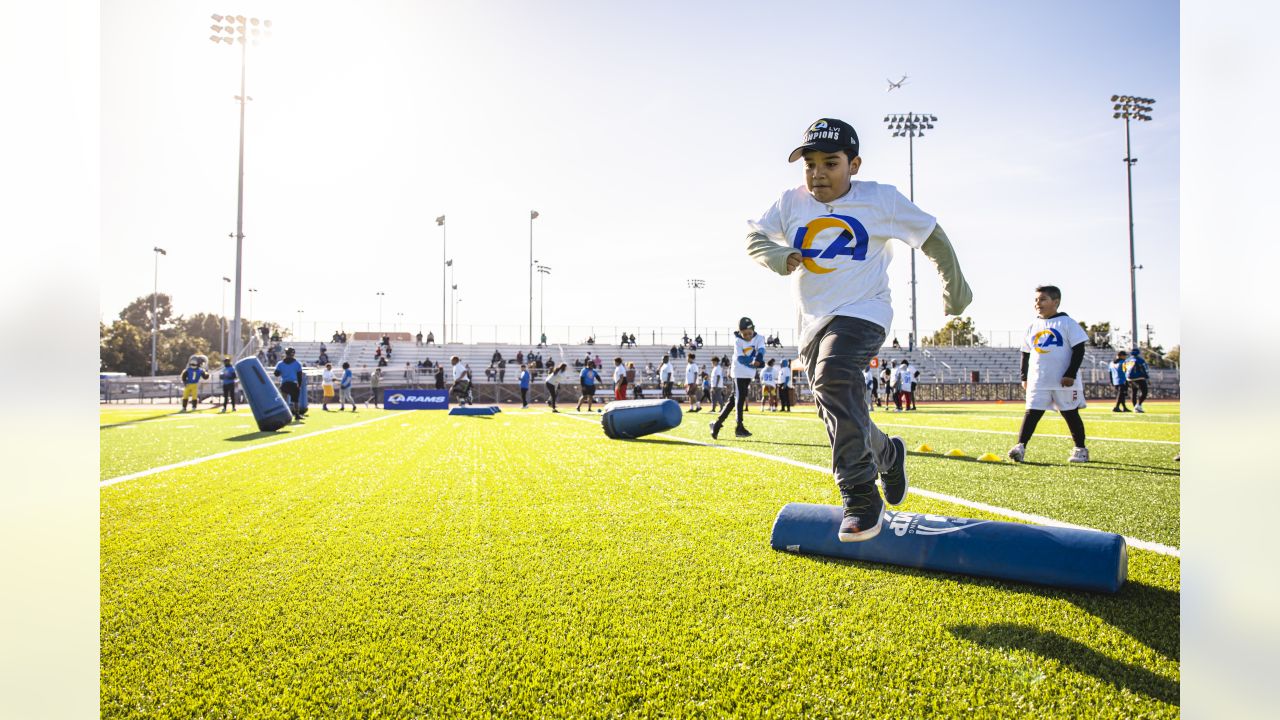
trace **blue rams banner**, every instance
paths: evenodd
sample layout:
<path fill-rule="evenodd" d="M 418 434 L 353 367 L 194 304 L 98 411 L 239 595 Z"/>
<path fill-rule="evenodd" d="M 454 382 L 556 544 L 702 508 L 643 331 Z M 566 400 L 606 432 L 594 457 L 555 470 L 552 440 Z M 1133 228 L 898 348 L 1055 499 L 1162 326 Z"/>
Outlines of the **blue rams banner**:
<path fill-rule="evenodd" d="M 392 409 L 411 410 L 415 409 L 438 410 L 447 410 L 449 405 L 448 390 L 424 389 L 389 389 L 384 391 L 383 403 L 386 409 Z"/>

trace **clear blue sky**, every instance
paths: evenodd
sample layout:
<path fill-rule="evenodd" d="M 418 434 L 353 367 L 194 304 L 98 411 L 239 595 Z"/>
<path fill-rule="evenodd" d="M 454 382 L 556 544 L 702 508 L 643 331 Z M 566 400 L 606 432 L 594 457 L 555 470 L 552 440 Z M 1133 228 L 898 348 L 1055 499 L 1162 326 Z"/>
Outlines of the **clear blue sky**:
<path fill-rule="evenodd" d="M 273 39 L 249 51 L 245 287 L 256 287 L 253 315 L 290 324 L 302 308 L 305 334 L 378 322 L 378 291 L 386 292 L 382 321 L 441 331 L 441 237 L 433 218 L 446 214 L 463 325 L 477 325 L 476 341 L 528 321 L 528 210 L 536 209 L 534 257 L 554 269 L 546 284 L 545 322 L 554 327 L 692 327 L 691 276 L 707 280 L 698 298 L 699 326 L 726 328 L 746 313 L 765 331 L 795 328 L 788 281 L 757 267 L 743 253 L 744 224 L 803 178 L 785 157 L 814 118 L 833 115 L 854 123 L 862 139 L 862 178 L 908 187 L 908 145 L 883 128 L 888 112 L 925 111 L 939 116 L 938 127 L 915 145 L 916 201 L 948 230 L 975 293 L 968 314 L 1001 345 L 1030 321 L 1032 287 L 1049 282 L 1064 288 L 1063 309 L 1079 319 L 1130 325 L 1123 123 L 1111 118 L 1112 93 L 1155 97 L 1155 121 L 1133 127 L 1139 317 L 1166 349 L 1179 342 L 1178 187 L 1179 87 L 1178 4 L 1166 2 L 837 4 L 512 2 L 243 3 L 233 7 L 156 0 L 102 5 L 102 316 L 109 321 L 129 301 L 152 290 L 152 246 L 166 247 L 158 283 L 183 313 L 220 311 L 222 277 L 233 273 L 237 123 L 238 49 L 210 44 L 209 13 L 229 11 L 273 19 Z M 918 263 L 921 333 L 944 324 L 937 274 L 922 255 Z M 910 321 L 908 255 L 904 245 L 891 271 L 896 333 L 905 341 Z M 886 78 L 911 77 L 901 90 L 886 92 Z"/>

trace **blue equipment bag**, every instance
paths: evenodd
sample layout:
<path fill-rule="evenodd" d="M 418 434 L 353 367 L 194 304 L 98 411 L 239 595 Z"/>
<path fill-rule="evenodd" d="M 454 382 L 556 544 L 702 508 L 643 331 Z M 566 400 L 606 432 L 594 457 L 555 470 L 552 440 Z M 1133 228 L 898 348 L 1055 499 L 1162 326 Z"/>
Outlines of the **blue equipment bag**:
<path fill-rule="evenodd" d="M 603 411 L 601 422 L 606 436 L 615 439 L 633 439 L 675 428 L 681 423 L 682 413 L 679 404 L 669 399 L 615 401 L 608 403 Z"/>
<path fill-rule="evenodd" d="M 260 430 L 264 432 L 272 432 L 288 425 L 293 419 L 291 410 L 281 394 L 258 359 L 251 356 L 241 360 L 234 365 L 243 392 Z"/>
<path fill-rule="evenodd" d="M 299 372 L 299 406 L 298 410 L 299 416 L 304 416 L 308 408 L 308 384 L 306 372 Z"/>
<path fill-rule="evenodd" d="M 1127 547 L 1123 537 L 1110 532 L 949 517 L 905 512 L 885 511 L 882 528 L 877 537 L 861 542 L 841 542 L 836 538 L 843 513 L 842 507 L 791 502 L 781 509 L 772 528 L 771 546 L 777 550 L 894 565 L 1088 591 L 1116 593 L 1127 579 Z"/>

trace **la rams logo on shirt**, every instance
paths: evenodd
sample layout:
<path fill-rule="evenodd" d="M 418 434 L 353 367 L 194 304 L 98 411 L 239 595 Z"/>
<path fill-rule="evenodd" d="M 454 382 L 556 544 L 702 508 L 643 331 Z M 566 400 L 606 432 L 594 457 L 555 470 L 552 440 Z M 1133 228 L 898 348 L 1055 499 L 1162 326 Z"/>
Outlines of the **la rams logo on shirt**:
<path fill-rule="evenodd" d="M 1033 336 L 1031 344 L 1037 353 L 1043 354 L 1050 352 L 1053 347 L 1065 347 L 1064 339 L 1058 330 L 1050 328 L 1040 331 Z"/>
<path fill-rule="evenodd" d="M 811 272 L 821 274 L 832 272 L 835 268 L 818 264 L 815 260 L 833 260 L 843 256 L 849 256 L 858 261 L 865 260 L 869 241 L 869 234 L 863 225 L 854 217 L 833 214 L 816 217 L 804 226 L 798 228 L 793 240 L 793 247 L 800 250 L 804 267 Z M 830 230 L 836 230 L 835 238 L 828 240 L 824 236 L 825 248 L 813 247 L 819 236 Z M 826 233 L 826 237 L 830 237 L 831 233 Z"/>

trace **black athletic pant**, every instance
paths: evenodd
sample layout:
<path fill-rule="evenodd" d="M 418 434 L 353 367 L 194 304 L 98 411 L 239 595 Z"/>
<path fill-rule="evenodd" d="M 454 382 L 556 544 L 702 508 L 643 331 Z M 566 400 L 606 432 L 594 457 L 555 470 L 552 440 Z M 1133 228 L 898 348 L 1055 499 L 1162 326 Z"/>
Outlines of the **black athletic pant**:
<path fill-rule="evenodd" d="M 1143 403 L 1147 396 L 1147 379 L 1136 379 L 1129 382 L 1131 387 L 1132 401 L 1133 405 L 1139 405 Z"/>
<path fill-rule="evenodd" d="M 1060 413 L 1067 424 L 1076 447 L 1081 448 L 1085 447 L 1085 429 L 1078 410 L 1067 410 Z M 1044 414 L 1044 410 L 1028 409 L 1025 414 L 1019 436 L 1018 443 L 1024 445 L 1029 442 L 1039 421 Z"/>
<path fill-rule="evenodd" d="M 715 423 L 717 427 L 722 427 L 730 412 L 736 408 L 736 418 L 737 426 L 743 426 L 743 412 L 752 378 L 736 378 L 736 391 L 732 398 L 725 403 Z"/>
<path fill-rule="evenodd" d="M 1121 384 L 1116 386 L 1117 392 L 1115 407 L 1117 408 L 1121 408 L 1125 407 L 1127 393 L 1126 388 L 1126 384 Z"/>
<path fill-rule="evenodd" d="M 222 389 L 223 409 L 225 409 L 228 402 L 230 402 L 234 411 L 236 403 L 234 393 L 234 385 L 223 384 Z"/>
<path fill-rule="evenodd" d="M 781 400 L 782 411 L 787 412 L 791 411 L 792 404 L 791 401 L 791 389 L 789 385 L 780 385 L 778 389 Z"/>
<path fill-rule="evenodd" d="M 672 398 L 673 381 L 667 381 L 662 383 L 661 398 Z"/>
<path fill-rule="evenodd" d="M 300 417 L 299 410 L 299 396 L 300 392 L 298 383 L 289 381 L 281 382 L 280 390 L 285 399 L 289 402 L 292 412 L 295 417 Z"/>
<path fill-rule="evenodd" d="M 520 387 L 520 392 L 522 400 L 522 406 L 527 406 L 528 402 L 528 388 Z"/>
<path fill-rule="evenodd" d="M 549 403 L 552 409 L 556 410 L 557 392 L 558 389 L 555 383 L 548 382 L 544 383 L 549 395 Z"/>

